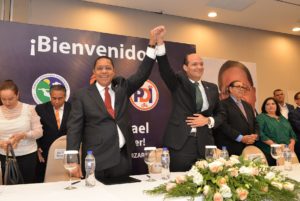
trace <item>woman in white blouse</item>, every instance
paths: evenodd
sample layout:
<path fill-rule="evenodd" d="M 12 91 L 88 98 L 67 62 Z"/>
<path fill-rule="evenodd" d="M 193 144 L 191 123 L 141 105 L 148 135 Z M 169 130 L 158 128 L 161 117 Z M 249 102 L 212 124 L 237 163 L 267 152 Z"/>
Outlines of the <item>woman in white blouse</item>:
<path fill-rule="evenodd" d="M 40 122 L 40 119 L 35 110 L 33 105 L 29 105 L 24 103 L 19 102 L 19 93 L 17 85 L 11 80 L 5 80 L 0 86 L 0 97 L 3 105 L 0 108 L 0 155 L 1 165 L 3 176 L 5 171 L 5 161 L 7 145 L 10 143 L 14 148 L 15 153 L 19 167 L 24 179 L 24 183 L 35 183 L 35 173 L 37 161 L 37 145 L 36 140 L 42 136 L 42 126 Z"/>

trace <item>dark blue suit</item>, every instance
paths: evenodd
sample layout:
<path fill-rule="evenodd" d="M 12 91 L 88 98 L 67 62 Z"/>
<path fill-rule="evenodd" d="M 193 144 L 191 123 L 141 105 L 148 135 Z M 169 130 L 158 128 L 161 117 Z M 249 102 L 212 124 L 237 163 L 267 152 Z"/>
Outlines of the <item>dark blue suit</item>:
<path fill-rule="evenodd" d="M 259 126 L 256 120 L 255 115 L 253 109 L 249 103 L 242 101 L 243 106 L 247 116 L 246 118 L 235 102 L 230 96 L 226 99 L 221 101 L 221 103 L 226 113 L 225 119 L 223 123 L 214 131 L 215 140 L 218 147 L 220 150 L 224 146 L 226 146 L 228 151 L 230 155 L 234 154 L 235 155 L 240 155 L 247 144 L 235 141 L 240 134 L 242 135 L 257 134 L 259 133 Z"/>
<path fill-rule="evenodd" d="M 220 105 L 218 89 L 215 84 L 203 81 L 202 82 L 209 105 L 208 109 L 201 112 L 197 111 L 196 102 L 196 97 L 195 93 L 196 89 L 185 73 L 175 73 L 170 66 L 167 56 L 158 56 L 157 58 L 159 66 L 160 75 L 171 92 L 172 96 L 172 101 L 173 107 L 163 139 L 163 144 L 170 149 L 171 159 L 171 171 L 187 171 L 198 158 L 204 158 L 205 154 L 205 145 L 210 145 L 214 144 L 214 139 L 212 133 L 212 129 L 207 126 L 198 127 L 196 137 L 190 137 L 191 127 L 187 125 L 186 121 L 187 117 L 192 116 L 196 113 L 201 114 L 206 117 L 213 117 L 215 121 L 215 127 L 219 126 L 222 122 L 224 113 Z M 192 156 L 196 153 L 196 157 Z M 195 153 L 190 154 L 191 152 Z"/>
<path fill-rule="evenodd" d="M 297 108 L 289 112 L 289 122 L 290 122 L 293 129 L 297 136 L 297 140 L 298 140 L 295 145 L 295 152 L 299 160 L 300 158 L 300 141 L 299 143 L 300 137 L 300 109 L 298 106 Z"/>
<path fill-rule="evenodd" d="M 37 113 L 40 116 L 40 120 L 43 127 L 43 136 L 37 140 L 38 146 L 43 150 L 42 155 L 44 158 L 46 162 L 44 163 L 39 163 L 38 161 L 37 174 L 37 178 L 41 183 L 44 179 L 46 164 L 48 156 L 48 152 L 51 145 L 56 139 L 62 136 L 67 134 L 67 125 L 66 127 L 68 117 L 71 110 L 71 104 L 67 102 L 65 102 L 64 107 L 63 117 L 61 122 L 60 129 L 58 129 L 53 106 L 52 106 L 51 102 L 48 102 L 43 104 L 37 105 L 35 109 Z"/>

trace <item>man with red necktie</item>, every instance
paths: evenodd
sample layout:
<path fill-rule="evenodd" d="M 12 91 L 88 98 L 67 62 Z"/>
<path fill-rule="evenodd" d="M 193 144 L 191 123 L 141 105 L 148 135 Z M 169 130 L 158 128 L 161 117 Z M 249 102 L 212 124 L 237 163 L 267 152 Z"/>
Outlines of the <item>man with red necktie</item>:
<path fill-rule="evenodd" d="M 88 150 L 92 150 L 96 160 L 96 166 L 95 175 L 97 179 L 113 178 L 127 176 L 131 174 L 131 154 L 135 145 L 130 123 L 128 119 L 128 111 L 129 99 L 132 94 L 140 88 L 150 75 L 155 59 L 155 46 L 156 42 L 155 35 L 160 30 L 157 27 L 150 32 L 150 39 L 145 58 L 136 73 L 132 75 L 127 79 L 120 77 L 115 77 L 115 68 L 112 59 L 106 56 L 101 56 L 96 59 L 93 71 L 96 82 L 87 88 L 79 90 L 74 96 L 72 103 L 72 109 L 68 123 L 67 146 L 67 150 L 78 150 L 82 142 L 82 164 L 84 164 L 84 159 Z M 74 171 L 74 175 L 79 174 L 79 168 Z"/>

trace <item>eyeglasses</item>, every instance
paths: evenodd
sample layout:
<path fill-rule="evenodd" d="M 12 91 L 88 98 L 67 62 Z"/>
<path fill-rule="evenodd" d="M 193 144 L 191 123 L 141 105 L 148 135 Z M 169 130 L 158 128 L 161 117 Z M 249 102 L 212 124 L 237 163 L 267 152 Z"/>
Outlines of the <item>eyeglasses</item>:
<path fill-rule="evenodd" d="M 231 86 L 240 90 L 250 91 L 250 87 L 244 86 Z"/>

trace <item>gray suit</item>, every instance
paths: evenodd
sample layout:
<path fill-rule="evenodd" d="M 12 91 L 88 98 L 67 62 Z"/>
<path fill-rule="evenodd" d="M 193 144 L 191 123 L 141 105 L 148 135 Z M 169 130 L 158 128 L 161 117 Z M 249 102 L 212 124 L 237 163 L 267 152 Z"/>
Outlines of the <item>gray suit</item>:
<path fill-rule="evenodd" d="M 130 174 L 131 168 L 131 157 L 130 155 L 135 145 L 127 112 L 130 97 L 135 91 L 139 89 L 148 78 L 151 72 L 154 62 L 154 60 L 146 56 L 136 73 L 127 79 L 120 77 L 114 78 L 112 82 L 112 88 L 115 93 L 115 119 L 111 117 L 107 111 L 104 103 L 95 85 L 95 84 L 80 90 L 75 94 L 72 103 L 72 109 L 68 123 L 67 146 L 67 150 L 79 150 L 80 144 L 82 141 L 82 159 L 85 158 L 87 150 L 92 150 L 96 160 L 96 171 L 101 171 L 107 169 L 112 168 L 120 163 L 120 153 L 118 133 L 116 124 L 118 125 L 124 135 L 126 142 L 124 146 L 130 164 L 129 167 L 124 167 L 126 174 Z"/>

